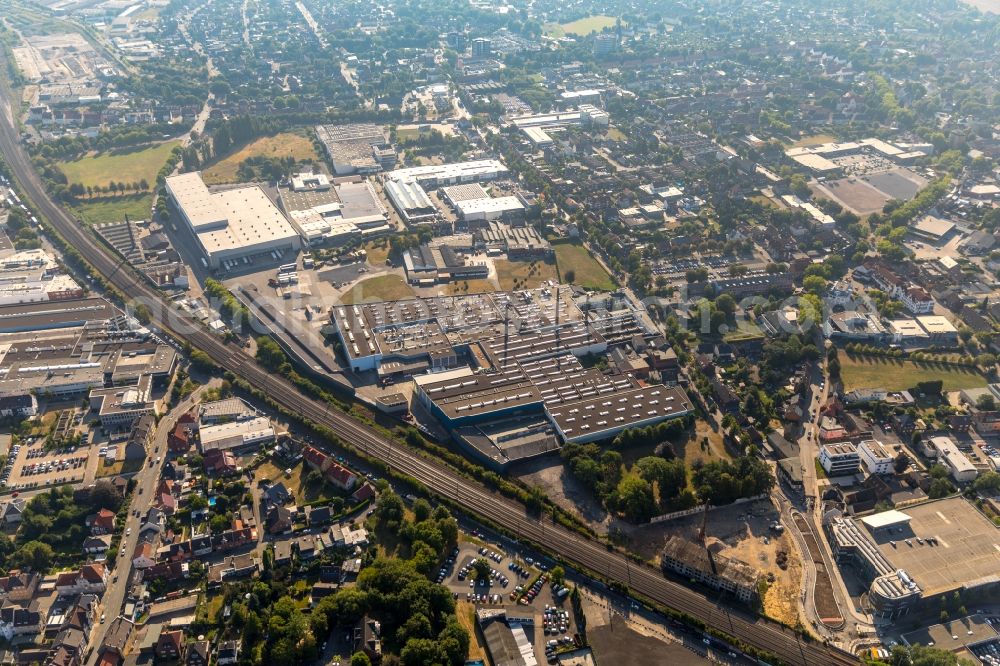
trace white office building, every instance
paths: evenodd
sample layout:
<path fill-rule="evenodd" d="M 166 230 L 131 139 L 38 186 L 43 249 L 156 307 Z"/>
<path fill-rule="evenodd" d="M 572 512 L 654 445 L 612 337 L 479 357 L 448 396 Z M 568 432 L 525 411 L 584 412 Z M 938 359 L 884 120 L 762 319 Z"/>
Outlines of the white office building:
<path fill-rule="evenodd" d="M 819 460 L 825 472 L 830 476 L 842 476 L 856 473 L 860 465 L 860 457 L 855 446 L 849 442 L 840 442 L 822 445 L 820 449 Z"/>
<path fill-rule="evenodd" d="M 858 447 L 858 453 L 863 464 L 870 474 L 888 474 L 892 473 L 893 467 L 893 458 L 887 448 L 880 442 L 876 440 L 863 440 Z"/>

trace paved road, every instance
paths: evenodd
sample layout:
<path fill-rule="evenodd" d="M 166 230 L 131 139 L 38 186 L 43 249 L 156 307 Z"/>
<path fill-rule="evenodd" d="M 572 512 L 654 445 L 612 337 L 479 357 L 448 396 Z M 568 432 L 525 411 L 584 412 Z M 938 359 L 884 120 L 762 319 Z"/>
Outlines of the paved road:
<path fill-rule="evenodd" d="M 97 625 L 91 636 L 90 646 L 94 648 L 86 662 L 90 666 L 96 663 L 99 655 L 96 648 L 101 645 L 112 619 L 120 614 L 124 601 L 132 571 L 131 561 L 139 536 L 139 528 L 150 506 L 165 458 L 167 436 L 180 415 L 191 409 L 207 386 L 201 386 L 171 411 L 159 424 L 148 455 L 148 461 L 134 477 L 135 487 L 126 523 L 126 536 L 122 538 L 120 551 L 111 556 L 116 562 L 113 577 L 101 601 L 101 611 L 107 618 L 105 623 Z"/>
<path fill-rule="evenodd" d="M 756 616 L 722 606 L 685 586 L 666 579 L 656 568 L 630 560 L 625 555 L 550 522 L 527 514 L 522 504 L 506 499 L 463 477 L 438 462 L 385 439 L 378 431 L 362 424 L 328 404 L 308 398 L 284 378 L 268 373 L 241 349 L 214 336 L 186 314 L 169 308 L 159 293 L 120 262 L 103 251 L 89 232 L 49 198 L 18 141 L 16 131 L 7 121 L 0 124 L 0 148 L 24 192 L 40 212 L 95 269 L 130 298 L 142 298 L 153 311 L 153 327 L 170 333 L 206 353 L 217 365 L 265 392 L 275 403 L 322 426 L 367 455 L 381 460 L 397 471 L 412 476 L 440 495 L 471 513 L 503 527 L 520 539 L 535 543 L 577 565 L 625 586 L 663 605 L 682 611 L 751 645 L 778 655 L 785 663 L 803 666 L 857 664 L 856 658 L 840 650 L 805 640 L 794 632 Z"/>

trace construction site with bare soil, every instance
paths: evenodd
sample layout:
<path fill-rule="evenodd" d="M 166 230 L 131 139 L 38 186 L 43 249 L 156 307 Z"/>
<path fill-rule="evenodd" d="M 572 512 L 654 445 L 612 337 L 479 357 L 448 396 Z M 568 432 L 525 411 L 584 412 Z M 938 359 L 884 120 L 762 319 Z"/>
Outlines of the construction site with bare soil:
<path fill-rule="evenodd" d="M 722 507 L 667 521 L 638 528 L 631 534 L 630 544 L 649 561 L 659 563 L 663 545 L 672 536 L 676 535 L 692 542 L 699 542 L 703 528 L 705 546 L 714 554 L 745 563 L 761 574 L 761 610 L 767 616 L 790 626 L 808 625 L 800 610 L 803 569 L 799 552 L 791 536 L 781 521 L 781 515 L 769 500 L 763 499 L 747 503 Z"/>

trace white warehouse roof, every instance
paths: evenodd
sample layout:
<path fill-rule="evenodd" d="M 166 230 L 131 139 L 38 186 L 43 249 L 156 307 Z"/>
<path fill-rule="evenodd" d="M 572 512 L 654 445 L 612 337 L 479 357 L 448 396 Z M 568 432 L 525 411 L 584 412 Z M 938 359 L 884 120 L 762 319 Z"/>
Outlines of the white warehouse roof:
<path fill-rule="evenodd" d="M 258 249 L 285 243 L 298 247 L 298 235 L 285 216 L 266 195 L 261 188 L 255 185 L 236 188 L 214 193 L 209 191 L 202 180 L 199 172 L 195 172 L 166 178 L 166 187 L 197 237 L 205 252 L 210 256 L 242 251 L 247 255 Z"/>
<path fill-rule="evenodd" d="M 897 510 L 888 510 L 862 518 L 861 520 L 870 530 L 874 530 L 900 524 L 909 523 L 911 519 L 909 515 Z"/>
<path fill-rule="evenodd" d="M 504 197 L 488 198 L 481 198 L 456 202 L 455 206 L 458 212 L 464 217 L 479 213 L 500 213 L 519 210 L 523 210 L 523 206 L 516 196 L 505 196 Z"/>

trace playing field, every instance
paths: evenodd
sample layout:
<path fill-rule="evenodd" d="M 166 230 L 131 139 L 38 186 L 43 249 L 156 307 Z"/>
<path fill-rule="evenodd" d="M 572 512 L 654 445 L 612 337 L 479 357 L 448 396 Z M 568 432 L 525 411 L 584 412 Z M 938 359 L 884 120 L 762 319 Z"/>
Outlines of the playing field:
<path fill-rule="evenodd" d="M 601 31 L 606 28 L 611 28 L 615 26 L 617 21 L 616 17 L 604 15 L 595 15 L 576 20 L 572 22 L 561 24 L 546 24 L 545 29 L 547 34 L 554 37 L 561 37 L 566 35 L 585 36 Z"/>
<path fill-rule="evenodd" d="M 532 267 L 532 262 L 519 261 L 497 260 L 495 264 L 499 284 L 502 291 L 509 291 L 517 289 L 530 289 L 537 288 L 543 281 L 558 279 L 555 263 L 550 262 L 536 261 Z"/>
<path fill-rule="evenodd" d="M 180 144 L 174 140 L 149 147 L 126 151 L 110 151 L 69 162 L 60 162 L 56 164 L 65 175 L 69 183 L 79 183 L 85 187 L 98 185 L 105 186 L 112 182 L 134 183 L 145 179 L 152 188 L 155 184 L 156 176 L 168 159 L 173 148 Z"/>
<path fill-rule="evenodd" d="M 590 253 L 583 245 L 567 243 L 559 243 L 552 245 L 555 251 L 558 270 L 561 282 L 575 284 L 587 289 L 606 291 L 613 290 L 616 286 L 614 282 L 598 261 L 592 257 Z"/>
<path fill-rule="evenodd" d="M 859 356 L 852 357 L 842 353 L 840 357 L 842 379 L 845 391 L 861 388 L 881 388 L 892 391 L 906 390 L 915 387 L 919 382 L 941 380 L 946 391 L 986 387 L 987 379 L 973 369 L 934 363 L 918 363 L 913 361 Z"/>
<path fill-rule="evenodd" d="M 91 225 L 123 221 L 127 214 L 131 221 L 146 220 L 150 219 L 150 209 L 152 201 L 152 194 L 136 194 L 119 197 L 112 199 L 81 203 L 74 208 L 78 216 L 85 222 Z"/>
<path fill-rule="evenodd" d="M 366 302 L 389 300 L 398 300 L 413 297 L 414 293 L 408 284 L 400 277 L 392 274 L 370 278 L 355 285 L 347 292 L 341 296 L 341 303 L 348 305 Z"/>
<path fill-rule="evenodd" d="M 814 134 L 816 135 L 806 136 L 791 144 L 796 147 L 813 146 L 836 142 L 837 138 L 830 134 Z"/>
<path fill-rule="evenodd" d="M 203 178 L 207 184 L 217 184 L 238 182 L 237 173 L 240 163 L 251 157 L 272 157 L 276 158 L 291 157 L 297 161 L 320 161 L 311 140 L 302 135 L 293 133 L 281 133 L 274 136 L 258 138 L 203 170 Z"/>

